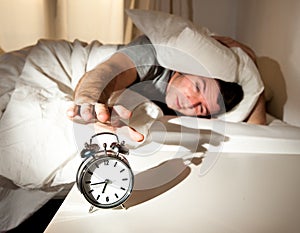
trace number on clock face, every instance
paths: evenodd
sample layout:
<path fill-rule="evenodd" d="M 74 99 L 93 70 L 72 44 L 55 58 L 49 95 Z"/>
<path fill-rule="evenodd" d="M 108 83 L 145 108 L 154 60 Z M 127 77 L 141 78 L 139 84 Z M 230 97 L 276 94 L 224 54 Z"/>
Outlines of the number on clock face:
<path fill-rule="evenodd" d="M 92 204 L 99 207 L 104 208 L 111 208 L 119 205 L 123 203 L 129 196 L 132 190 L 133 182 L 133 175 L 131 170 L 126 163 L 119 159 L 111 157 L 103 157 L 95 160 L 87 166 L 86 171 L 82 178 L 82 184 L 83 192 L 88 201 Z"/>

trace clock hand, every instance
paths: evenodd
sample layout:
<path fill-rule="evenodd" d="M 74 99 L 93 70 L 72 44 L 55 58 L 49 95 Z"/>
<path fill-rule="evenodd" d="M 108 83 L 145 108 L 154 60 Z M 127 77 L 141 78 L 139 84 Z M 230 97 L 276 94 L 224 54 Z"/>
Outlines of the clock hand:
<path fill-rule="evenodd" d="M 106 182 L 102 191 L 102 193 L 104 193 L 106 189 L 108 183 Z"/>
<path fill-rule="evenodd" d="M 105 184 L 103 188 L 102 193 L 104 193 L 108 184 L 112 182 L 111 181 L 107 179 L 105 180 Z"/>
<path fill-rule="evenodd" d="M 107 181 L 103 181 L 103 182 L 92 183 L 89 185 L 96 185 L 100 184 L 107 183 Z"/>

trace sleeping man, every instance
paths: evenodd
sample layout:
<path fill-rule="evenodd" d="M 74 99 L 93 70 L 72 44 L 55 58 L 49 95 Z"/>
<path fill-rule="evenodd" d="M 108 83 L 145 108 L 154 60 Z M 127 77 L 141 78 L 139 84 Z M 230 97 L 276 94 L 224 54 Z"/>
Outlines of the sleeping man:
<path fill-rule="evenodd" d="M 114 131 L 119 125 L 111 119 L 111 114 L 113 110 L 120 118 L 129 119 L 132 113 L 129 109 L 122 105 L 109 106 L 108 102 L 113 93 L 124 90 L 128 88 L 144 96 L 159 105 L 165 114 L 192 116 L 200 117 L 213 118 L 220 114 L 232 110 L 243 98 L 243 90 L 241 86 L 236 83 L 223 81 L 218 79 L 177 72 L 162 67 L 157 63 L 155 48 L 146 36 L 140 36 L 131 43 L 121 48 L 112 56 L 107 60 L 88 72 L 81 78 L 76 87 L 74 95 L 74 105 L 66 112 L 69 118 L 75 120 L 79 118 L 86 122 L 97 121 L 98 126 L 104 130 Z M 255 106 L 250 114 L 245 121 L 257 124 L 265 124 L 266 120 L 263 95 L 261 94 Z M 228 47 L 241 47 L 255 63 L 255 56 L 252 50 L 246 46 L 226 37 L 213 37 L 219 42 Z M 133 139 L 137 141 L 142 141 L 144 136 L 134 129 L 129 127 L 130 134 Z"/>

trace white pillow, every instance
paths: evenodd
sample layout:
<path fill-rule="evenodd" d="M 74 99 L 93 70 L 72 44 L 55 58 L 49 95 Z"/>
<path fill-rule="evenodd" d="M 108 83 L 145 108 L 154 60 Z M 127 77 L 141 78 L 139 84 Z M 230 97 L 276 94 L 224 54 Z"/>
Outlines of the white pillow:
<path fill-rule="evenodd" d="M 157 58 L 160 65 L 169 69 L 191 74 L 215 78 L 230 82 L 236 82 L 243 87 L 244 97 L 240 104 L 231 111 L 217 117 L 226 120 L 236 122 L 245 120 L 254 106 L 260 94 L 263 90 L 263 85 L 258 71 L 254 63 L 245 52 L 238 48 L 228 48 L 224 46 L 211 37 L 209 32 L 206 28 L 197 26 L 191 22 L 178 16 L 168 14 L 163 12 L 140 10 L 127 10 L 127 13 L 135 24 L 144 34 L 148 36 L 155 48 L 157 53 Z"/>

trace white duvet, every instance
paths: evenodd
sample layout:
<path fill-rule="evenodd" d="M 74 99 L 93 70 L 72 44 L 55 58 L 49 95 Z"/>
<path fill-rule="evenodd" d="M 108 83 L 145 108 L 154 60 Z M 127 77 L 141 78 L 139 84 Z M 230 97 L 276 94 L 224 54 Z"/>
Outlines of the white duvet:
<path fill-rule="evenodd" d="M 8 60 L 15 57 L 15 53 L 5 55 L 1 57 L 1 91 L 0 106 L 2 106 L 2 112 L 0 128 L 1 142 L 1 153 L 0 175 L 12 180 L 16 185 L 25 188 L 41 188 L 51 184 L 57 170 L 76 155 L 77 151 L 73 130 L 73 123 L 66 118 L 66 109 L 72 98 L 73 88 L 84 72 L 105 59 L 116 50 L 116 46 L 102 46 L 97 42 L 87 45 L 77 41 L 71 43 L 63 41 L 59 42 L 41 41 L 37 45 L 27 50 L 23 60 L 19 62 L 18 71 L 7 80 L 7 74 L 15 70 L 16 63 Z M 3 87 L 10 86 L 9 94 Z M 7 59 L 9 63 L 4 63 Z"/>
<path fill-rule="evenodd" d="M 87 45 L 78 41 L 71 43 L 64 41 L 41 41 L 35 46 L 2 55 L 0 59 L 0 138 L 0 189 L 0 227 L 0 231 L 9 229 L 17 225 L 28 216 L 56 194 L 55 190 L 48 187 L 75 181 L 71 174 L 65 179 L 60 177 L 55 184 L 54 179 L 65 164 L 76 157 L 78 151 L 73 131 L 73 123 L 65 118 L 66 108 L 72 99 L 73 89 L 83 73 L 109 57 L 118 48 L 114 46 L 102 46 L 98 41 Z"/>
<path fill-rule="evenodd" d="M 77 169 L 81 160 L 78 154 L 84 144 L 94 133 L 93 125 L 83 125 L 75 124 L 66 118 L 66 108 L 71 102 L 73 90 L 79 79 L 85 72 L 106 59 L 117 50 L 117 46 L 109 45 L 104 46 L 97 42 L 86 44 L 76 41 L 72 43 L 64 41 L 41 41 L 35 46 L 0 56 L 0 138 L 0 232 L 16 226 L 56 194 L 63 185 L 74 182 Z M 268 126 L 258 126 L 241 123 L 226 123 L 220 120 L 209 120 L 186 117 L 174 118 L 162 117 L 152 125 L 146 141 L 138 147 L 132 150 L 132 155 L 140 158 L 139 163 L 134 165 L 136 173 L 157 165 L 151 161 L 151 155 L 159 150 L 167 152 L 165 159 L 180 155 L 188 156 L 193 153 L 197 153 L 204 157 L 202 168 L 203 175 L 211 169 L 222 152 L 236 152 L 277 154 L 300 154 L 300 129 L 273 119 Z M 210 157 L 210 152 L 215 155 Z"/>

